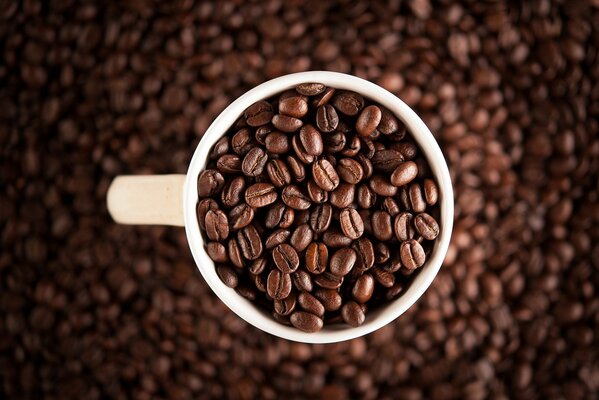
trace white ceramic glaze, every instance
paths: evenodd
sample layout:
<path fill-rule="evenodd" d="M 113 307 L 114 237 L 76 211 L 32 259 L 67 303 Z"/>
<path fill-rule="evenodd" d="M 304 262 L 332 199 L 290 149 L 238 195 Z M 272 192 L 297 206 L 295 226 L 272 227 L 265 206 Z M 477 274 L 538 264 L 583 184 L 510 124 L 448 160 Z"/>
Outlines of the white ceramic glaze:
<path fill-rule="evenodd" d="M 195 151 L 188 170 L 184 188 L 184 213 L 186 234 L 192 254 L 199 269 L 205 280 L 217 296 L 242 319 L 262 330 L 285 339 L 308 343 L 330 343 L 352 339 L 373 332 L 397 318 L 416 302 L 429 286 L 438 272 L 448 249 L 453 223 L 454 210 L 452 185 L 446 162 L 436 141 L 428 128 L 412 109 L 393 94 L 371 82 L 354 76 L 335 72 L 313 71 L 287 75 L 266 82 L 245 93 L 225 109 L 214 121 L 206 132 Z M 441 230 L 430 257 L 407 290 L 399 298 L 380 308 L 368 313 L 364 325 L 355 328 L 340 324 L 326 327 L 315 333 L 305 333 L 295 328 L 283 325 L 273 319 L 267 312 L 263 311 L 222 283 L 217 274 L 213 263 L 204 249 L 204 243 L 196 217 L 197 189 L 197 177 L 206 164 L 209 152 L 214 143 L 225 134 L 245 109 L 257 101 L 267 98 L 304 82 L 318 82 L 334 88 L 353 90 L 379 103 L 387 108 L 403 121 L 423 152 L 430 165 L 439 186 L 440 224 Z"/>

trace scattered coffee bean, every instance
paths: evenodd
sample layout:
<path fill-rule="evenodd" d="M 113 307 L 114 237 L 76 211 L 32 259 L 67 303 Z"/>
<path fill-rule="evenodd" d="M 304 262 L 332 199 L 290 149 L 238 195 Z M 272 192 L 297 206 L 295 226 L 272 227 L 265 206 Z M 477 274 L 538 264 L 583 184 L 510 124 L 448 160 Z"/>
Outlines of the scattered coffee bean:
<path fill-rule="evenodd" d="M 235 174 L 241 172 L 242 168 L 242 159 L 236 154 L 223 154 L 217 161 L 216 167 L 218 171 L 224 174 Z"/>
<path fill-rule="evenodd" d="M 269 161 L 266 167 L 268 176 L 273 185 L 278 188 L 285 187 L 291 183 L 291 175 L 289 170 L 287 166 L 283 160 L 279 159 L 275 159 Z"/>
<path fill-rule="evenodd" d="M 291 234 L 290 230 L 284 229 L 278 229 L 272 233 L 266 238 L 265 243 L 265 249 L 270 250 L 281 244 L 285 243 L 289 238 Z M 274 250 L 273 253 L 274 255 Z"/>
<path fill-rule="evenodd" d="M 290 243 L 296 251 L 300 253 L 306 249 L 311 242 L 312 244 L 313 236 L 313 232 L 309 225 L 304 223 L 304 224 L 298 226 L 293 232 L 290 238 Z"/>
<path fill-rule="evenodd" d="M 365 303 L 370 300 L 374 292 L 375 282 L 373 277 L 368 272 L 358 278 L 355 283 L 352 289 L 352 295 L 355 300 L 360 303 Z"/>
<path fill-rule="evenodd" d="M 308 110 L 308 100 L 306 96 L 299 94 L 295 91 L 289 91 L 281 94 L 279 101 L 279 112 L 285 115 L 297 118 L 302 118 L 307 114 Z"/>
<path fill-rule="evenodd" d="M 290 314 L 294 311 L 296 307 L 297 297 L 292 291 L 290 295 L 283 299 L 274 301 L 274 310 L 277 314 L 285 316 Z"/>
<path fill-rule="evenodd" d="M 289 137 L 287 134 L 280 132 L 276 131 L 268 134 L 265 138 L 264 142 L 266 150 L 271 154 L 284 154 L 288 153 L 291 147 Z"/>
<path fill-rule="evenodd" d="M 305 195 L 298 186 L 290 185 L 284 188 L 281 196 L 284 203 L 288 206 L 296 210 L 306 210 L 311 207 L 311 202 L 308 196 Z"/>
<path fill-rule="evenodd" d="M 206 251 L 212 260 L 217 263 L 225 263 L 229 261 L 227 254 L 227 250 L 223 244 L 218 242 L 209 242 L 206 246 Z"/>
<path fill-rule="evenodd" d="M 303 124 L 302 120 L 297 118 L 281 114 L 277 114 L 272 117 L 272 123 L 274 127 L 283 132 L 288 132 L 288 133 L 297 131 Z"/>
<path fill-rule="evenodd" d="M 359 162 L 353 159 L 349 158 L 342 158 L 338 163 L 337 167 L 337 171 L 340 178 L 346 182 L 352 184 L 356 184 L 361 181 L 364 175 L 363 169 Z"/>
<path fill-rule="evenodd" d="M 338 91 L 333 98 L 332 103 L 335 108 L 342 113 L 348 116 L 356 116 L 362 109 L 364 105 L 364 100 L 362 96 L 354 92 L 346 91 Z"/>

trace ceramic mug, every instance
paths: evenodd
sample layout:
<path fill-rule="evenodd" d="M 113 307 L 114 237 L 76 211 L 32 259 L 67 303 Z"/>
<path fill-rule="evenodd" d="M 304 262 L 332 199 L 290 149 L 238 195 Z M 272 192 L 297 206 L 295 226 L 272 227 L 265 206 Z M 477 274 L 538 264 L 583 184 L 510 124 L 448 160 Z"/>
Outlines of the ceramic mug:
<path fill-rule="evenodd" d="M 225 109 L 214 121 L 206 132 L 195 150 L 186 175 L 119 176 L 114 179 L 107 193 L 107 204 L 109 212 L 116 222 L 126 224 L 152 224 L 184 226 L 192 255 L 200 272 L 213 291 L 230 309 L 247 322 L 268 333 L 290 340 L 308 343 L 332 343 L 356 338 L 381 328 L 398 317 L 414 304 L 430 285 L 440 268 L 447 251 L 452 231 L 454 210 L 453 190 L 447 165 L 439 146 L 427 126 L 408 105 L 388 91 L 369 81 L 353 76 L 335 72 L 313 71 L 292 74 L 273 79 L 254 88 L 240 97 Z M 318 82 L 334 88 L 354 91 L 377 102 L 392 112 L 404 123 L 427 160 L 439 187 L 440 233 L 426 262 L 400 297 L 369 312 L 363 325 L 355 327 L 343 324 L 327 325 L 319 332 L 307 333 L 293 327 L 284 325 L 274 320 L 272 316 L 224 284 L 217 275 L 214 263 L 206 253 L 196 214 L 198 198 L 197 183 L 199 174 L 206 166 L 212 146 L 222 137 L 250 105 L 306 82 Z"/>

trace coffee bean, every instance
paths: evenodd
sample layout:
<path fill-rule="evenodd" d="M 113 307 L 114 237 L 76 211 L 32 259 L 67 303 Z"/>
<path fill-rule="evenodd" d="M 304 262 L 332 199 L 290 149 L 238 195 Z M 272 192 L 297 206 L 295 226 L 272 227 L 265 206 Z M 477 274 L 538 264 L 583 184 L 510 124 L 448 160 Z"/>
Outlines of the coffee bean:
<path fill-rule="evenodd" d="M 298 183 L 304 181 L 306 175 L 305 173 L 305 169 L 302 163 L 296 158 L 292 156 L 287 156 L 287 164 L 289 168 L 291 174 L 294 180 Z"/>
<path fill-rule="evenodd" d="M 367 270 L 371 268 L 374 264 L 374 257 L 375 259 L 373 244 L 369 239 L 365 238 L 360 238 L 352 244 L 352 247 L 356 253 L 357 257 L 356 260 L 355 267 L 362 270 Z"/>
<path fill-rule="evenodd" d="M 226 183 L 221 194 L 221 200 L 222 204 L 226 207 L 234 207 L 242 200 L 242 196 L 244 192 L 245 188 L 245 182 L 244 177 L 238 176 Z"/>
<path fill-rule="evenodd" d="M 310 216 L 310 212 L 307 208 L 306 210 L 298 210 L 294 213 L 296 213 L 295 224 L 297 226 L 304 224 L 308 224 L 309 222 Z"/>
<path fill-rule="evenodd" d="M 297 253 L 293 247 L 288 244 L 284 243 L 278 245 L 272 250 L 272 254 L 273 260 L 277 268 L 283 272 L 289 274 L 295 271 L 299 266 L 299 258 Z"/>
<path fill-rule="evenodd" d="M 329 272 L 325 272 L 315 276 L 314 281 L 318 286 L 327 289 L 338 289 L 342 285 L 344 278 L 333 274 Z"/>
<path fill-rule="evenodd" d="M 260 257 L 252 262 L 249 266 L 248 269 L 249 272 L 254 275 L 258 275 L 261 274 L 266 270 L 268 262 L 264 257 Z"/>
<path fill-rule="evenodd" d="M 274 310 L 277 314 L 285 316 L 291 314 L 295 310 L 297 301 L 297 297 L 294 292 L 291 292 L 290 295 L 283 299 L 274 301 Z"/>
<path fill-rule="evenodd" d="M 275 128 L 283 132 L 287 132 L 289 133 L 297 131 L 303 124 L 302 120 L 297 118 L 281 114 L 277 114 L 272 117 L 272 123 Z"/>
<path fill-rule="evenodd" d="M 236 267 L 240 269 L 244 267 L 245 263 L 238 243 L 236 239 L 230 238 L 227 244 L 227 248 L 228 256 L 232 264 Z"/>
<path fill-rule="evenodd" d="M 266 149 L 269 153 L 274 154 L 285 154 L 290 151 L 291 147 L 288 135 L 278 131 L 274 131 L 266 136 L 264 141 Z"/>
<path fill-rule="evenodd" d="M 278 225 L 281 228 L 286 228 L 284 229 L 291 227 L 295 221 L 295 212 L 292 208 L 288 207 L 285 207 L 285 208 L 280 221 Z"/>
<path fill-rule="evenodd" d="M 335 89 L 333 88 L 327 87 L 321 94 L 317 95 L 312 99 L 311 103 L 314 108 L 317 108 L 323 105 L 328 103 L 335 93 Z"/>
<path fill-rule="evenodd" d="M 390 111 L 386 109 L 381 107 L 381 119 L 379 124 L 376 128 L 384 135 L 390 135 L 396 133 L 400 130 L 400 125 L 402 125 L 394 115 Z M 405 134 L 405 127 L 401 126 L 403 127 L 402 135 Z M 403 136 L 400 138 L 399 139 L 403 138 Z"/>
<path fill-rule="evenodd" d="M 303 95 L 308 96 L 313 96 L 318 95 L 324 92 L 326 88 L 327 87 L 323 84 L 319 83 L 304 83 L 299 85 L 295 88 L 297 92 Z"/>
<path fill-rule="evenodd" d="M 311 292 L 313 289 L 313 284 L 311 275 L 307 272 L 301 269 L 297 269 L 291 276 L 293 284 L 297 290 L 302 291 Z"/>
<path fill-rule="evenodd" d="M 396 215 L 400 213 L 400 209 L 397 203 L 394 199 L 390 197 L 387 197 L 383 200 L 382 207 L 386 212 L 390 214 L 391 217 L 395 217 Z"/>
<path fill-rule="evenodd" d="M 318 186 L 313 180 L 309 180 L 306 185 L 308 194 L 311 200 L 318 204 L 326 203 L 329 199 L 329 192 L 326 191 Z"/>
<path fill-rule="evenodd" d="M 385 196 L 392 197 L 397 194 L 397 187 L 390 183 L 386 178 L 381 175 L 376 174 L 371 177 L 369 182 L 369 186 L 375 193 L 381 196 Z"/>
<path fill-rule="evenodd" d="M 266 137 L 271 133 L 275 131 L 274 129 L 275 128 L 270 125 L 264 125 L 257 128 L 254 137 L 257 143 L 261 144 L 262 146 L 266 145 Z"/>
<path fill-rule="evenodd" d="M 346 182 L 352 184 L 356 184 L 361 181 L 364 175 L 363 169 L 359 162 L 353 159 L 349 158 L 342 158 L 339 162 L 337 166 L 337 171 L 340 178 Z"/>
<path fill-rule="evenodd" d="M 339 217 L 340 226 L 345 236 L 349 237 L 351 239 L 357 239 L 362 235 L 364 231 L 364 227 L 363 222 L 360 216 L 356 210 L 352 208 L 347 208 L 342 210 Z"/>
<path fill-rule="evenodd" d="M 315 207 L 311 213 L 310 218 L 310 225 L 313 231 L 317 233 L 323 233 L 329 228 L 331 221 L 333 211 L 330 204 L 320 204 Z"/>
<path fill-rule="evenodd" d="M 252 207 L 257 208 L 264 207 L 275 202 L 277 198 L 277 193 L 274 186 L 268 183 L 255 183 L 247 188 L 245 192 L 245 199 L 246 203 Z"/>
<path fill-rule="evenodd" d="M 357 257 L 356 253 L 353 249 L 349 248 L 343 248 L 336 251 L 332 256 L 330 262 L 330 270 L 332 274 L 342 277 L 346 275 L 351 271 L 355 264 Z"/>
<path fill-rule="evenodd" d="M 423 184 L 425 201 L 429 206 L 433 206 L 437 203 L 438 199 L 438 191 L 437 186 L 433 180 L 431 179 L 425 179 Z"/>
<path fill-rule="evenodd" d="M 375 130 L 368 138 L 360 137 L 361 149 L 361 153 L 365 155 L 368 159 L 372 159 L 376 151 L 382 150 L 386 147 L 382 143 L 376 142 L 372 142 L 379 136 L 378 131 Z"/>
<path fill-rule="evenodd" d="M 375 152 L 372 158 L 372 163 L 375 170 L 384 172 L 391 173 L 395 171 L 397 167 L 403 163 L 403 156 L 398 151 L 391 149 L 384 149 Z"/>
<path fill-rule="evenodd" d="M 350 301 L 343 305 L 341 310 L 341 314 L 344 322 L 353 327 L 357 327 L 363 324 L 365 320 L 365 315 L 364 311 L 361 306 L 357 303 L 353 301 Z"/>
<path fill-rule="evenodd" d="M 341 150 L 341 154 L 347 157 L 354 157 L 360 152 L 361 148 L 361 141 L 359 137 L 357 136 L 348 136 L 346 140 L 346 144 L 344 148 L 344 149 Z"/>
<path fill-rule="evenodd" d="M 409 187 L 409 196 L 411 207 L 411 209 L 415 211 L 420 213 L 426 211 L 426 203 L 424 199 L 420 185 L 416 183 L 412 183 Z"/>
<path fill-rule="evenodd" d="M 395 282 L 395 275 L 392 273 L 384 270 L 378 267 L 373 267 L 371 272 L 376 282 L 377 282 L 384 287 L 389 288 L 393 286 Z"/>
<path fill-rule="evenodd" d="M 237 236 L 237 240 L 240 249 L 244 257 L 249 260 L 254 260 L 258 258 L 262 254 L 263 248 L 261 238 L 257 230 L 253 225 L 248 225 L 248 226 L 238 231 Z"/>
<path fill-rule="evenodd" d="M 320 159 L 314 163 L 312 167 L 312 173 L 314 181 L 320 188 L 327 191 L 331 191 L 335 189 L 339 184 L 339 177 L 337 173 L 331 163 L 325 159 Z"/>
<path fill-rule="evenodd" d="M 314 156 L 308 153 L 301 141 L 299 135 L 294 135 L 292 139 L 292 148 L 293 148 L 298 160 L 305 164 L 310 164 L 314 162 L 315 158 Z"/>
<path fill-rule="evenodd" d="M 219 209 L 218 204 L 212 199 L 201 199 L 196 208 L 197 212 L 197 216 L 200 229 L 204 231 L 206 229 L 205 224 L 205 217 L 207 212 L 211 210 L 215 211 Z"/>
<path fill-rule="evenodd" d="M 333 106 L 327 104 L 321 106 L 317 109 L 316 116 L 316 123 L 319 130 L 323 132 L 328 133 L 333 132 L 337 127 L 339 123 L 339 118 L 335 109 Z"/>
<path fill-rule="evenodd" d="M 367 185 L 363 184 L 358 187 L 357 200 L 360 207 L 368 209 L 374 206 L 377 200 L 376 195 Z"/>
<path fill-rule="evenodd" d="M 297 92 L 293 91 L 289 91 L 282 94 L 279 99 L 279 103 L 278 107 L 280 113 L 289 116 L 297 118 L 301 118 L 307 114 L 308 110 L 308 100 L 306 96 L 302 95 Z"/>
<path fill-rule="evenodd" d="M 393 227 L 391 221 L 391 216 L 387 212 L 383 211 L 374 211 L 372 215 L 372 228 L 375 238 L 383 242 L 391 240 L 393 236 Z"/>
<path fill-rule="evenodd" d="M 313 274 L 319 274 L 323 273 L 326 269 L 328 265 L 328 249 L 324 243 L 313 242 L 309 244 L 306 250 L 305 259 L 306 257 L 306 269 Z"/>
<path fill-rule="evenodd" d="M 210 158 L 213 159 L 217 159 L 224 155 L 228 153 L 230 148 L 229 143 L 229 138 L 230 137 L 224 136 L 216 142 L 210 154 Z"/>
<path fill-rule="evenodd" d="M 269 250 L 274 248 L 281 244 L 286 242 L 289 238 L 291 234 L 290 230 L 282 229 L 278 229 L 272 233 L 268 236 L 265 242 L 265 247 Z"/>
<path fill-rule="evenodd" d="M 266 167 L 267 173 L 272 183 L 275 187 L 280 188 L 289 185 L 291 182 L 291 175 L 289 169 L 283 160 L 279 159 L 272 159 L 268 161 Z"/>
<path fill-rule="evenodd" d="M 231 138 L 231 146 L 234 152 L 240 156 L 245 156 L 250 150 L 256 146 L 256 142 L 253 138 L 250 130 L 246 128 L 242 128 Z"/>
<path fill-rule="evenodd" d="M 268 274 L 267 283 L 267 292 L 270 297 L 275 300 L 281 300 L 287 298 L 291 292 L 292 284 L 290 275 L 282 272 L 278 269 L 274 269 Z"/>
<path fill-rule="evenodd" d="M 310 228 L 308 224 L 303 224 L 298 226 L 293 232 L 291 236 L 289 241 L 290 243 L 298 253 L 304 251 L 313 240 L 313 232 L 311 228 Z"/>
<path fill-rule="evenodd" d="M 237 287 L 238 283 L 238 277 L 234 270 L 230 267 L 226 265 L 222 264 L 216 267 L 217 274 L 223 283 L 228 287 L 233 288 Z"/>
<path fill-rule="evenodd" d="M 238 155 L 234 154 L 225 154 L 220 157 L 217 161 L 217 167 L 218 171 L 224 174 L 235 174 L 241 172 L 242 164 L 242 160 Z"/>
<path fill-rule="evenodd" d="M 437 221 L 433 217 L 426 213 L 419 213 L 414 219 L 414 225 L 416 229 L 424 239 L 429 240 L 434 240 L 438 236 L 439 232 L 439 227 Z"/>
<path fill-rule="evenodd" d="M 325 231 L 323 235 L 323 240 L 326 245 L 333 248 L 347 247 L 352 244 L 352 239 L 344 235 L 340 230 L 336 229 L 330 229 Z"/>
<path fill-rule="evenodd" d="M 208 238 L 214 241 L 221 241 L 227 238 L 229 231 L 228 221 L 227 217 L 223 211 L 219 210 L 208 210 L 205 217 L 206 235 L 207 233 Z"/>
<path fill-rule="evenodd" d="M 355 185 L 350 184 L 346 183 L 340 183 L 338 187 L 333 191 L 331 192 L 330 199 L 330 204 L 340 209 L 346 208 L 353 204 L 355 196 Z"/>
<path fill-rule="evenodd" d="M 416 163 L 412 161 L 405 161 L 400 164 L 393 172 L 391 176 L 391 183 L 397 187 L 406 185 L 412 181 L 417 176 L 418 172 L 418 168 Z"/>
<path fill-rule="evenodd" d="M 258 101 L 246 109 L 244 114 L 247 124 L 253 127 L 264 125 L 270 122 L 273 117 L 272 107 L 268 102 L 264 101 Z"/>
<path fill-rule="evenodd" d="M 266 164 L 268 160 L 268 156 L 264 150 L 259 147 L 254 147 L 247 153 L 243 160 L 242 165 L 242 170 L 245 175 L 255 177 L 260 175 L 263 171 Z"/>
<path fill-rule="evenodd" d="M 198 178 L 198 194 L 199 198 L 210 197 L 220 193 L 224 185 L 224 179 L 223 175 L 219 172 L 212 169 L 208 169 L 201 172 Z"/>
<path fill-rule="evenodd" d="M 290 320 L 293 326 L 305 332 L 316 332 L 321 330 L 323 326 L 323 320 L 317 316 L 311 313 L 303 311 L 297 311 L 291 314 Z"/>
<path fill-rule="evenodd" d="M 400 282 L 396 282 L 393 286 L 386 291 L 385 297 L 388 301 L 396 299 L 402 293 L 404 288 L 404 284 Z"/>
<path fill-rule="evenodd" d="M 324 150 L 328 153 L 332 154 L 337 153 L 341 151 L 345 148 L 346 144 L 346 137 L 344 133 L 340 132 L 335 132 L 328 135 L 325 135 L 323 139 L 324 146 Z"/>
<path fill-rule="evenodd" d="M 356 122 L 356 131 L 362 136 L 367 137 L 372 134 L 374 130 L 378 127 L 382 117 L 382 113 L 380 108 L 375 105 L 370 105 L 362 110 Z"/>
<path fill-rule="evenodd" d="M 224 263 L 228 262 L 227 250 L 221 243 L 217 242 L 209 242 L 206 246 L 206 251 L 211 259 L 217 263 Z"/>
<path fill-rule="evenodd" d="M 325 310 L 324 306 L 321 301 L 307 291 L 301 291 L 297 298 L 299 305 L 303 310 L 311 313 L 321 318 L 325 315 Z"/>
<path fill-rule="evenodd" d="M 303 126 L 300 130 L 299 134 L 299 138 L 303 147 L 307 153 L 314 156 L 318 156 L 322 154 L 324 146 L 322 138 L 320 133 L 312 125 L 308 124 Z"/>
<path fill-rule="evenodd" d="M 313 295 L 319 300 L 320 300 L 326 311 L 332 312 L 340 309 L 343 301 L 341 295 L 334 289 L 315 288 Z"/>
<path fill-rule="evenodd" d="M 335 108 L 342 113 L 348 116 L 354 116 L 358 114 L 362 109 L 364 105 L 364 100 L 362 96 L 357 93 L 349 91 L 338 91 L 332 100 L 332 103 Z"/>
<path fill-rule="evenodd" d="M 359 153 L 356 157 L 356 159 L 360 164 L 362 166 L 363 172 L 363 179 L 367 179 L 371 177 L 373 173 L 374 169 L 371 160 L 367 158 L 364 154 Z"/>
<path fill-rule="evenodd" d="M 426 259 L 425 253 L 421 245 L 415 240 L 411 239 L 406 241 L 401 244 L 400 253 L 402 263 L 408 270 L 413 270 L 423 265 Z"/>
<path fill-rule="evenodd" d="M 281 196 L 284 203 L 288 206 L 296 210 L 307 210 L 311 205 L 309 197 L 304 194 L 300 189 L 300 188 L 294 185 L 290 185 L 284 188 Z"/>
<path fill-rule="evenodd" d="M 374 292 L 375 283 L 374 279 L 372 275 L 367 273 L 358 278 L 352 288 L 352 297 L 359 303 L 363 304 L 370 300 Z"/>
<path fill-rule="evenodd" d="M 413 215 L 408 212 L 404 212 L 399 214 L 395 217 L 394 224 L 394 231 L 396 236 L 399 241 L 403 242 L 413 238 L 415 234 L 415 231 L 413 223 Z"/>
<path fill-rule="evenodd" d="M 277 201 L 268 209 L 266 214 L 265 221 L 265 226 L 271 229 L 279 226 L 284 214 L 286 206 L 282 202 Z"/>
<path fill-rule="evenodd" d="M 415 159 L 418 153 L 417 148 L 413 143 L 403 142 L 399 142 L 401 143 L 394 143 L 391 147 L 391 148 L 400 152 L 405 160 L 408 161 Z"/>
<path fill-rule="evenodd" d="M 376 242 L 373 247 L 374 249 L 375 259 L 375 263 L 378 264 L 383 264 L 387 262 L 390 258 L 391 256 L 391 252 L 388 246 L 384 243 L 380 242 Z"/>

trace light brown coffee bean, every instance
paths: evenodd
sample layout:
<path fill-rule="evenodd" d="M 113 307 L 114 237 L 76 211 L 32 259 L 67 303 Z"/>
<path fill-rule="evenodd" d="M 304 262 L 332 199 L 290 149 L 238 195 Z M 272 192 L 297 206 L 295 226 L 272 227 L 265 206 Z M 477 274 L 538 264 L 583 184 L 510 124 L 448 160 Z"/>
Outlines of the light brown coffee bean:
<path fill-rule="evenodd" d="M 400 254 L 402 263 L 408 270 L 413 270 L 423 265 L 426 259 L 425 253 L 421 245 L 415 240 L 411 239 L 402 243 L 400 249 Z"/>
<path fill-rule="evenodd" d="M 391 220 L 391 216 L 387 212 L 383 211 L 374 211 L 371 220 L 373 233 L 376 239 L 385 242 L 391 240 L 393 236 L 393 226 Z"/>
<path fill-rule="evenodd" d="M 343 182 L 339 184 L 337 188 L 331 192 L 330 199 L 330 204 L 340 209 L 346 208 L 350 206 L 354 203 L 355 193 L 355 185 Z"/>
<path fill-rule="evenodd" d="M 426 204 L 420 185 L 417 183 L 412 183 L 409 187 L 409 197 L 412 210 L 419 213 L 426 211 Z"/>
<path fill-rule="evenodd" d="M 224 284 L 229 287 L 233 288 L 237 287 L 238 283 L 238 276 L 232 268 L 225 264 L 221 264 L 216 267 L 216 271 L 219 277 Z"/>
<path fill-rule="evenodd" d="M 229 261 L 227 254 L 227 250 L 223 244 L 219 242 L 210 242 L 206 244 L 206 251 L 209 256 L 214 262 L 219 263 L 225 263 Z"/>
<path fill-rule="evenodd" d="M 290 140 L 288 135 L 282 132 L 274 131 L 266 136 L 264 141 L 266 149 L 269 153 L 274 154 L 285 154 L 289 152 L 291 148 Z"/>
<path fill-rule="evenodd" d="M 306 266 L 307 270 L 313 274 L 319 274 L 323 273 L 326 269 L 328 265 L 328 249 L 324 243 L 312 242 L 307 247 L 305 256 L 306 260 Z"/>
<path fill-rule="evenodd" d="M 294 185 L 290 185 L 284 188 L 281 196 L 284 203 L 288 206 L 296 210 L 307 210 L 311 206 L 311 202 L 308 196 L 302 192 L 300 188 Z"/>
<path fill-rule="evenodd" d="M 358 278 L 355 283 L 352 289 L 352 295 L 355 300 L 359 303 L 365 303 L 370 300 L 374 292 L 375 283 L 374 279 L 371 274 L 367 273 Z"/>
<path fill-rule="evenodd" d="M 369 183 L 369 187 L 378 195 L 382 196 L 391 197 L 395 196 L 397 193 L 397 187 L 390 183 L 388 179 L 378 174 L 374 174 L 370 179 Z"/>
<path fill-rule="evenodd" d="M 196 208 L 198 221 L 201 230 L 206 230 L 205 223 L 205 219 L 206 213 L 210 210 L 214 211 L 219 209 L 218 204 L 212 199 L 201 199 Z"/>
<path fill-rule="evenodd" d="M 438 200 L 438 191 L 437 186 L 433 180 L 431 179 L 425 179 L 423 184 L 424 190 L 424 195 L 426 203 L 430 206 L 432 206 L 436 204 Z"/>
<path fill-rule="evenodd" d="M 397 238 L 400 242 L 403 242 L 413 238 L 415 234 L 415 230 L 413 224 L 413 215 L 408 212 L 404 212 L 399 214 L 395 217 L 394 224 L 394 231 Z"/>
<path fill-rule="evenodd" d="M 275 300 L 273 306 L 276 313 L 284 316 L 289 315 L 295 310 L 297 301 L 297 297 L 295 293 L 291 292 L 289 296 L 281 300 Z"/>
<path fill-rule="evenodd" d="M 255 127 L 259 126 L 264 125 L 270 122 L 273 116 L 272 108 L 270 104 L 266 101 L 258 101 L 246 109 L 244 113 L 245 119 L 248 125 Z"/>
<path fill-rule="evenodd" d="M 226 207 L 234 207 L 242 200 L 245 189 L 245 181 L 243 177 L 237 176 L 225 184 L 225 185 L 221 193 L 221 200 L 222 204 Z"/>

